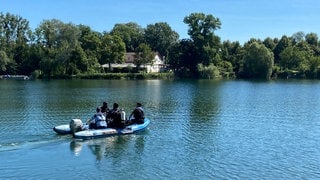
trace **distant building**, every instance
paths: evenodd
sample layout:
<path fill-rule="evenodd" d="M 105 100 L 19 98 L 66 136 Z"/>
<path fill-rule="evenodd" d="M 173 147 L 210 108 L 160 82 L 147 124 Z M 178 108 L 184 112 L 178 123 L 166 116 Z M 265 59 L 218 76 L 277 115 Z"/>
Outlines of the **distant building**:
<path fill-rule="evenodd" d="M 163 71 L 166 66 L 164 62 L 164 59 L 161 57 L 159 53 L 155 53 L 155 56 L 151 63 L 145 64 L 146 65 L 141 65 L 142 68 L 146 68 L 147 72 L 150 73 L 155 72 L 159 72 Z M 132 52 L 127 52 L 125 55 L 125 62 L 121 64 L 113 63 L 111 65 L 112 68 L 120 68 L 131 67 L 133 68 L 137 66 L 134 64 L 134 60 L 135 56 L 136 53 Z M 109 67 L 108 64 L 104 64 L 103 67 L 107 68 Z"/>

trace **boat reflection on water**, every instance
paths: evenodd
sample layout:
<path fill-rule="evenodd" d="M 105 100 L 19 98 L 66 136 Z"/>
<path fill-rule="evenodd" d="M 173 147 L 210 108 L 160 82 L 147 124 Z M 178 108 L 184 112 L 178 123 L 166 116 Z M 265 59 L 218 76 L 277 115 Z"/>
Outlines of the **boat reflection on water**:
<path fill-rule="evenodd" d="M 81 143 L 77 143 L 77 142 L 73 140 L 73 141 L 70 142 L 70 148 L 72 152 L 73 152 L 75 156 L 79 156 L 82 149 L 82 144 Z"/>
<path fill-rule="evenodd" d="M 113 136 L 105 138 L 102 138 L 82 141 L 74 140 L 73 139 L 70 143 L 70 149 L 74 154 L 76 156 L 81 156 L 81 151 L 82 151 L 86 148 L 88 148 L 96 158 L 96 161 L 100 161 L 104 158 L 118 158 L 122 156 L 130 151 L 134 150 L 136 154 L 141 155 L 144 149 L 144 136 L 142 135 L 131 135 L 129 136 Z"/>

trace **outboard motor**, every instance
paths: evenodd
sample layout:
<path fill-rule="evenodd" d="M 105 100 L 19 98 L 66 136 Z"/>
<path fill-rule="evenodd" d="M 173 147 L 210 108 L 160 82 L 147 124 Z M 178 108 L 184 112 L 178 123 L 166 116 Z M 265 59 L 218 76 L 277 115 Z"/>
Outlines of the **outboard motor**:
<path fill-rule="evenodd" d="M 69 124 L 70 128 L 72 133 L 75 133 L 81 131 L 82 129 L 83 124 L 81 120 L 79 119 L 72 119 Z"/>

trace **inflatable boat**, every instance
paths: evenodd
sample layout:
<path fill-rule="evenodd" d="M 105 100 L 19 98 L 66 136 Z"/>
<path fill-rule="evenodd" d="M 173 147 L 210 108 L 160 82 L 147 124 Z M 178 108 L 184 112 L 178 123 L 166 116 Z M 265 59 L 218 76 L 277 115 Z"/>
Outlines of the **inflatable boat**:
<path fill-rule="evenodd" d="M 67 134 L 71 134 L 76 131 L 84 130 L 89 128 L 89 126 L 82 122 L 81 119 L 72 119 L 69 124 L 59 125 L 54 127 L 53 130 L 58 134 L 63 135 Z"/>
<path fill-rule="evenodd" d="M 66 124 L 62 125 L 56 126 L 52 129 L 58 134 L 64 135 L 67 134 L 72 134 L 71 128 L 70 128 L 69 124 Z"/>
<path fill-rule="evenodd" d="M 123 128 L 116 128 L 96 129 L 89 129 L 83 128 L 86 130 L 81 130 L 77 132 L 73 133 L 73 137 L 77 139 L 82 139 L 82 140 L 99 138 L 117 135 L 131 134 L 136 132 L 145 130 L 150 123 L 150 120 L 146 117 L 143 124 L 133 124 L 126 126 Z M 71 129 L 69 124 L 64 124 L 66 125 L 60 125 L 53 128 L 54 131 L 58 134 L 72 134 L 72 129 Z M 84 123 L 83 126 L 87 126 Z"/>

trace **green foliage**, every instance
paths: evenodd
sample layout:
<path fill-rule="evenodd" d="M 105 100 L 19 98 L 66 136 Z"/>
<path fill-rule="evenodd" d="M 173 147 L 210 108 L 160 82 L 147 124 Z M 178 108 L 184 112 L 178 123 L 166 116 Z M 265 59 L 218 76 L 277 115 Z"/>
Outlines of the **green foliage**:
<path fill-rule="evenodd" d="M 4 14 L 0 12 L 0 45 L 2 50 L 7 50 L 17 43 L 18 44 L 24 44 L 31 38 L 30 35 L 31 30 L 30 30 L 28 21 L 20 16 L 11 14 L 9 13 Z"/>
<path fill-rule="evenodd" d="M 44 78 L 45 77 L 49 77 L 54 75 L 53 71 L 54 71 L 55 66 L 54 65 L 54 60 L 50 58 L 46 57 L 48 58 L 43 58 L 40 62 L 40 68 L 43 73 Z"/>
<path fill-rule="evenodd" d="M 309 33 L 307 34 L 306 34 L 305 38 L 307 43 L 312 46 L 317 46 L 318 44 L 318 35 L 315 33 Z"/>
<path fill-rule="evenodd" d="M 28 42 L 31 38 L 31 31 L 29 27 L 29 22 L 25 19 L 17 15 L 13 15 L 9 13 L 4 14 L 0 12 L 0 51 L 2 51 L 0 59 L 0 72 L 4 74 L 8 73 L 13 74 L 19 73 L 23 68 L 24 62 L 27 57 L 28 53 Z"/>
<path fill-rule="evenodd" d="M 199 75 L 200 78 L 209 79 L 214 79 L 221 78 L 220 72 L 218 68 L 212 64 L 208 65 L 210 66 L 204 66 L 203 64 L 199 64 L 198 63 L 197 68 Z"/>
<path fill-rule="evenodd" d="M 32 79 L 38 79 L 40 77 L 41 73 L 41 71 L 40 70 L 36 70 L 32 72 L 31 75 Z"/>
<path fill-rule="evenodd" d="M 221 43 L 220 37 L 215 35 L 215 31 L 221 28 L 221 20 L 210 14 L 198 13 L 192 13 L 184 18 L 183 22 L 188 25 L 188 34 L 191 38 L 178 40 L 178 34 L 165 22 L 150 24 L 145 28 L 133 22 L 122 24 L 116 24 L 109 34 L 106 30 L 102 33 L 93 31 L 89 26 L 65 23 L 57 19 L 43 20 L 35 31 L 31 31 L 27 20 L 19 16 L 8 13 L 4 14 L 0 12 L 0 74 L 23 74 L 43 78 L 70 78 L 84 73 L 88 77 L 97 78 L 134 79 L 159 78 L 160 74 L 153 74 L 147 75 L 144 65 L 151 64 L 154 57 L 154 52 L 159 52 L 161 56 L 165 56 L 166 63 L 175 74 L 181 77 L 216 78 L 233 76 L 251 78 L 263 78 L 267 79 L 279 77 L 288 78 L 320 78 L 320 47 L 317 33 L 305 33 L 301 31 L 289 36 L 283 35 L 280 39 L 267 37 L 263 40 L 251 38 L 243 46 L 238 42 L 225 41 Z M 111 69 L 111 63 L 123 63 L 125 58 L 125 52 L 137 52 L 134 61 L 136 67 L 120 68 Z M 109 74 L 109 72 L 118 72 L 120 75 Z M 104 69 L 104 64 L 108 64 L 109 68 Z M 122 76 L 123 71 L 128 73 Z"/>
<path fill-rule="evenodd" d="M 80 32 L 76 26 L 70 23 L 66 24 L 61 21 L 56 19 L 51 19 L 53 20 L 44 20 L 35 31 L 36 38 L 36 42 L 41 45 L 45 48 L 57 48 L 65 43 L 70 44 L 71 47 L 76 41 L 77 41 L 80 34 Z"/>
<path fill-rule="evenodd" d="M 81 72 L 82 73 L 87 72 L 90 66 L 87 56 L 83 49 L 78 45 L 78 47 L 77 45 L 73 51 L 71 51 L 70 59 L 70 63 L 75 67 L 73 72 L 70 68 L 67 74 L 70 75 L 76 74 Z"/>
<path fill-rule="evenodd" d="M 219 19 L 220 18 L 216 18 L 209 14 L 210 15 L 206 15 L 203 13 L 191 13 L 190 15 L 185 17 L 183 22 L 189 25 L 188 35 L 189 34 L 192 40 L 193 39 L 195 41 L 201 41 L 199 42 L 206 41 L 207 36 L 208 37 L 211 37 L 214 31 L 221 28 L 221 23 Z"/>
<path fill-rule="evenodd" d="M 294 45 L 303 41 L 304 41 L 305 37 L 305 33 L 301 31 L 295 33 L 291 36 L 291 40 L 293 44 Z"/>
<path fill-rule="evenodd" d="M 182 65 L 181 66 L 182 61 L 181 63 L 181 58 L 180 58 L 182 53 L 180 49 L 180 43 L 174 43 L 170 48 L 168 52 L 167 61 L 167 62 L 170 66 L 170 70 L 171 68 L 174 72 L 178 71 L 178 70 Z"/>
<path fill-rule="evenodd" d="M 235 42 L 225 41 L 222 45 L 220 54 L 221 54 L 222 61 L 225 61 L 230 62 L 233 68 L 234 72 L 238 73 L 242 64 L 242 62 L 244 51 L 243 47 L 241 46 L 239 42 Z"/>
<path fill-rule="evenodd" d="M 272 51 L 273 51 L 276 46 L 277 45 L 276 40 L 273 39 L 269 37 L 267 37 L 263 42 L 263 43 L 266 47 Z"/>
<path fill-rule="evenodd" d="M 79 42 L 81 47 L 85 53 L 89 61 L 89 67 L 87 68 L 91 68 L 95 63 L 97 63 L 98 59 L 100 59 L 100 55 L 99 51 L 101 46 L 101 37 L 102 35 L 100 33 L 92 31 L 90 27 L 82 25 L 79 25 L 78 27 L 80 31 L 80 33 Z"/>
<path fill-rule="evenodd" d="M 6 66 L 7 66 L 10 61 L 10 60 L 7 56 L 6 52 L 2 51 L 0 51 L 0 71 L 5 72 L 7 68 Z"/>
<path fill-rule="evenodd" d="M 274 60 L 275 64 L 279 63 L 280 59 L 280 54 L 283 50 L 289 46 L 291 46 L 291 42 L 289 38 L 286 36 L 282 36 L 282 37 L 278 43 L 275 47 L 273 51 L 274 55 Z"/>
<path fill-rule="evenodd" d="M 320 71 L 320 57 L 318 56 L 316 57 L 311 57 L 310 60 L 310 77 L 315 78 L 317 78 L 318 74 Z"/>
<path fill-rule="evenodd" d="M 215 18 L 215 17 L 209 14 L 210 15 L 206 15 L 203 13 L 191 13 L 190 15 L 185 17 L 184 19 L 184 23 L 186 23 L 189 27 L 188 33 L 193 41 L 196 50 L 196 54 L 195 54 L 197 62 L 197 64 L 200 63 L 205 65 L 209 65 L 211 63 L 215 63 L 218 61 L 215 57 L 219 50 L 220 41 L 219 37 L 214 35 L 214 31 L 218 29 L 220 29 L 221 25 L 219 18 Z"/>
<path fill-rule="evenodd" d="M 138 71 L 142 64 L 143 65 L 144 65 L 148 63 L 151 63 L 155 56 L 155 55 L 151 49 L 147 44 L 143 43 L 136 48 L 136 52 L 134 60 L 134 63 L 137 67 L 138 69 Z"/>
<path fill-rule="evenodd" d="M 262 44 L 256 43 L 258 42 L 253 42 L 248 48 L 245 55 L 244 56 L 244 68 L 243 73 L 245 77 L 254 77 L 259 78 L 270 79 L 272 74 L 272 68 L 274 64 L 274 57 L 272 52 Z"/>
<path fill-rule="evenodd" d="M 168 56 L 169 48 L 178 41 L 179 37 L 178 33 L 172 30 L 168 23 L 163 22 L 152 24 L 151 24 L 146 27 L 144 35 L 146 42 L 150 46 L 153 51 L 157 51 L 163 56 Z"/>
<path fill-rule="evenodd" d="M 180 70 L 187 71 L 194 75 L 196 72 L 196 67 L 198 63 L 198 53 L 197 53 L 195 45 L 193 41 L 185 39 L 185 40 L 180 41 L 180 42 L 177 46 L 177 51 L 179 52 L 177 55 L 177 57 L 169 57 L 170 59 L 170 64 L 173 64 L 172 61 L 177 61 L 177 64 L 175 64 L 175 68 L 176 70 Z M 178 58 L 176 59 L 173 58 Z"/>
<path fill-rule="evenodd" d="M 300 64 L 306 60 L 306 54 L 304 51 L 300 51 L 299 48 L 291 46 L 289 46 L 280 53 L 280 65 L 286 69 L 293 69 L 297 70 Z"/>
<path fill-rule="evenodd" d="M 220 72 L 229 72 L 229 73 L 233 72 L 233 67 L 231 63 L 227 61 L 221 61 L 217 63 L 217 66 Z"/>
<path fill-rule="evenodd" d="M 123 41 L 125 44 L 126 52 L 134 52 L 135 50 L 139 45 L 140 44 L 144 42 L 143 28 L 139 25 L 138 24 L 133 22 L 128 22 L 130 23 L 122 24 L 115 24 L 114 28 L 111 30 L 110 34 L 119 36 Z"/>
<path fill-rule="evenodd" d="M 109 64 L 109 70 L 111 67 L 111 63 L 123 63 L 125 58 L 125 45 L 121 38 L 120 37 L 116 35 L 104 34 L 100 51 L 101 55 L 100 64 Z"/>

